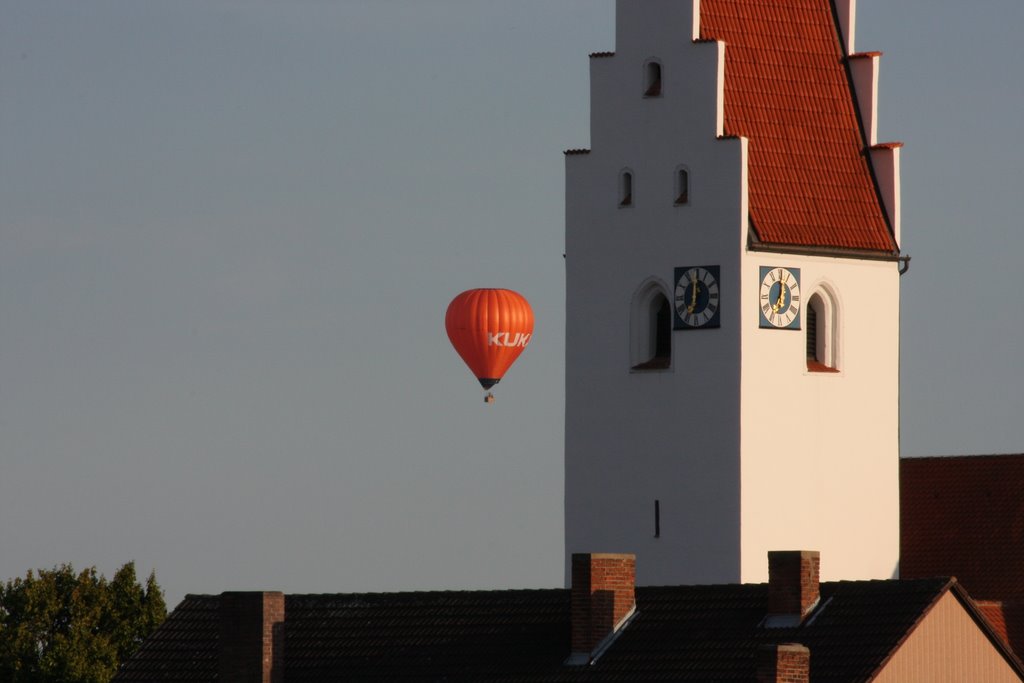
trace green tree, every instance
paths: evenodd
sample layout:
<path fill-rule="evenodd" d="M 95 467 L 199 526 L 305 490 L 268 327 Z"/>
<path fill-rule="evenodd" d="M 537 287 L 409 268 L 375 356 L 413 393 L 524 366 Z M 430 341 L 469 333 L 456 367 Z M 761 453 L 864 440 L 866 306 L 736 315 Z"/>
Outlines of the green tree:
<path fill-rule="evenodd" d="M 50 570 L 29 571 L 24 578 L 15 578 L 0 586 L 0 681 L 15 683 L 107 683 L 116 672 L 119 663 L 136 651 L 141 643 L 166 617 L 166 604 L 153 572 L 143 587 L 136 579 L 134 563 L 130 562 L 120 568 L 109 582 L 92 567 L 77 574 L 69 563 Z"/>

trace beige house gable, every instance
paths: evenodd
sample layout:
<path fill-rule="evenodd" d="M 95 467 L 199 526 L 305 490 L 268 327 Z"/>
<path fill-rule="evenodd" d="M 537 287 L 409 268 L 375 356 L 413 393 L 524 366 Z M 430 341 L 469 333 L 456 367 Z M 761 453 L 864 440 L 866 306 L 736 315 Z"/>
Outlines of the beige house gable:
<path fill-rule="evenodd" d="M 961 683 L 965 681 L 984 681 L 988 683 L 1016 682 L 1024 680 L 1017 675 L 997 646 L 979 627 L 952 591 L 946 591 L 872 680 L 875 683 Z"/>

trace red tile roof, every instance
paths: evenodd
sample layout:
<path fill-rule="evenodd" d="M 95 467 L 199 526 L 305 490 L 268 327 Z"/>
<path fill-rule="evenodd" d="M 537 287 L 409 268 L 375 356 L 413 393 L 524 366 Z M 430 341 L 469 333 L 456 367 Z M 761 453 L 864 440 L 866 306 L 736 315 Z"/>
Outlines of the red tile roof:
<path fill-rule="evenodd" d="M 976 606 L 988 621 L 994 631 L 1011 649 L 1019 658 L 1024 652 L 1024 600 L 1008 600 L 1006 601 L 975 601 Z"/>
<path fill-rule="evenodd" d="M 762 243 L 893 252 L 897 251 L 873 178 L 830 0 L 702 0 L 700 7 L 700 38 L 725 41 L 725 134 L 749 138 L 749 213 L 758 238 Z"/>
<path fill-rule="evenodd" d="M 1003 603 L 999 601 L 975 601 L 975 605 L 988 621 L 994 631 L 1005 643 L 1009 644 L 1007 631 L 1006 616 Z"/>

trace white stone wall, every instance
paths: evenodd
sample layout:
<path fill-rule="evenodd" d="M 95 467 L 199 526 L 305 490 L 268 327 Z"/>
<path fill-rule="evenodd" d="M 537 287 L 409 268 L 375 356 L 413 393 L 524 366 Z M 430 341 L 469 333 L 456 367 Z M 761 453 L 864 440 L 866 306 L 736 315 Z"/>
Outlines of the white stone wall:
<path fill-rule="evenodd" d="M 892 578 L 897 567 L 899 546 L 898 469 L 898 383 L 899 285 L 898 264 L 890 262 L 799 256 L 750 251 L 744 256 L 741 437 L 742 465 L 742 581 L 767 581 L 767 550 L 810 549 L 822 551 L 822 580 Z M 807 371 L 805 331 L 759 329 L 758 307 L 759 267 L 763 265 L 800 267 L 802 299 L 806 303 L 815 291 L 830 290 L 836 307 L 837 374 Z"/>
<path fill-rule="evenodd" d="M 642 584 L 739 580 L 739 290 L 741 249 L 747 214 L 744 198 L 745 146 L 742 140 L 719 140 L 720 45 L 692 43 L 690 3 L 650 0 L 636 13 L 637 3 L 620 3 L 616 55 L 591 59 L 592 95 L 591 154 L 567 156 L 567 258 L 566 552 L 632 552 L 638 555 L 638 579 Z M 675 266 L 716 264 L 722 268 L 722 328 L 672 333 L 672 366 L 664 371 L 631 372 L 631 299 L 645 282 L 661 282 L 671 301 Z M 662 96 L 644 98 L 644 64 L 653 57 L 662 64 Z M 690 169 L 689 204 L 675 207 L 675 172 L 681 163 Z M 619 208 L 618 177 L 625 167 L 634 172 L 633 206 Z M 654 539 L 654 500 L 661 501 L 661 538 Z"/>

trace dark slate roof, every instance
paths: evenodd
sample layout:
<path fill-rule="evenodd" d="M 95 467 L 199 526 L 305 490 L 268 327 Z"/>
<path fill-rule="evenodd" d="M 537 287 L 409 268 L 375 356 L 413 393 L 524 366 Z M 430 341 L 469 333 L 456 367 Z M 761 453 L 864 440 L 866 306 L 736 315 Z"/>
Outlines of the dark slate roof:
<path fill-rule="evenodd" d="M 218 596 L 200 595 L 188 595 L 174 610 L 156 632 L 147 639 L 135 656 L 123 665 L 114 680 L 135 681 L 213 681 L 217 680 L 219 627 L 218 618 Z"/>
<path fill-rule="evenodd" d="M 766 584 L 637 588 L 637 615 L 593 666 L 565 666 L 570 647 L 570 593 L 565 589 L 374 594 L 287 595 L 286 600 L 285 646 L 285 680 L 290 681 L 387 680 L 562 681 L 661 680 L 715 682 L 752 680 L 758 645 L 798 641 L 811 649 L 811 677 L 816 683 L 868 681 L 936 601 L 951 587 L 962 593 L 950 579 L 822 583 L 820 607 L 808 622 L 797 628 L 767 629 L 760 626 L 768 599 Z M 116 681 L 215 681 L 217 677 L 218 596 L 189 595 L 117 675 Z"/>

